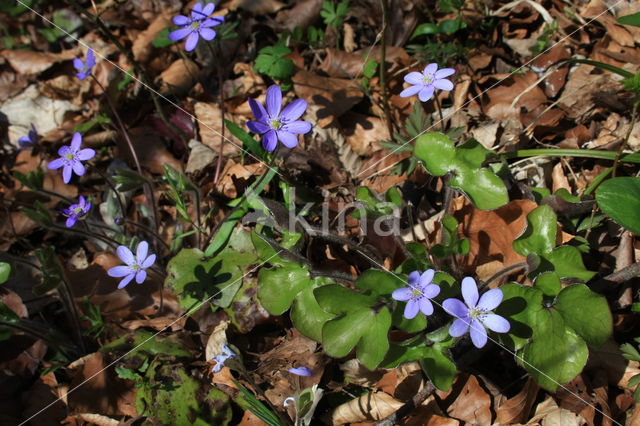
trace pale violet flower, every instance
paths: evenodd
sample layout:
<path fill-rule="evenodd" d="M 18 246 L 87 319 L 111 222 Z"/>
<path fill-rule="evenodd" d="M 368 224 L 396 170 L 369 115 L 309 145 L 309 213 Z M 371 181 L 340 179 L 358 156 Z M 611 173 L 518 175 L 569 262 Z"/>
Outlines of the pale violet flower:
<path fill-rule="evenodd" d="M 262 140 L 263 148 L 267 151 L 274 151 L 277 145 L 278 140 L 288 148 L 294 148 L 298 143 L 298 134 L 307 134 L 311 129 L 311 124 L 305 121 L 298 120 L 303 114 L 307 107 L 307 102 L 301 99 L 296 99 L 282 110 L 282 92 L 279 86 L 273 85 L 267 89 L 266 98 L 266 109 L 259 103 L 250 97 L 248 100 L 256 121 L 250 121 L 246 124 L 252 132 L 263 135 Z"/>
<path fill-rule="evenodd" d="M 153 265 L 156 258 L 155 254 L 148 255 L 148 242 L 142 241 L 138 244 L 135 257 L 129 248 L 125 246 L 118 246 L 117 251 L 119 258 L 126 264 L 109 269 L 108 275 L 112 277 L 124 277 L 118 285 L 118 289 L 125 288 L 134 278 L 139 285 L 146 280 L 147 274 L 145 270 Z"/>
<path fill-rule="evenodd" d="M 510 329 L 510 323 L 503 317 L 490 312 L 498 307 L 501 302 L 503 297 L 503 293 L 501 289 L 492 289 L 483 294 L 480 298 L 475 280 L 470 277 L 465 277 L 462 282 L 461 289 L 464 302 L 454 298 L 450 298 L 445 300 L 442 305 L 445 311 L 456 318 L 449 329 L 449 334 L 454 337 L 459 337 L 463 335 L 470 329 L 470 334 L 473 344 L 478 348 L 482 348 L 486 343 L 488 338 L 486 328 L 498 333 L 507 333 Z"/>
<path fill-rule="evenodd" d="M 221 371 L 222 367 L 223 367 L 225 362 L 230 358 L 235 358 L 236 354 L 230 349 L 225 342 L 222 346 L 222 352 L 214 357 L 213 360 L 217 362 L 212 369 L 212 372 L 216 373 Z"/>
<path fill-rule="evenodd" d="M 287 371 L 291 373 L 299 376 L 308 377 L 312 375 L 312 371 L 308 368 L 304 366 L 299 366 L 301 367 L 296 367 L 288 369 Z"/>
<path fill-rule="evenodd" d="M 86 55 L 86 61 L 84 62 L 78 58 L 74 58 L 73 63 L 74 67 L 79 72 L 75 75 L 81 80 L 83 80 L 90 75 L 91 75 L 92 69 L 95 65 L 95 59 L 93 49 L 89 48 Z"/>
<path fill-rule="evenodd" d="M 411 72 L 404 77 L 404 81 L 413 85 L 403 90 L 400 94 L 401 97 L 409 97 L 418 94 L 419 100 L 425 102 L 432 98 L 435 89 L 450 91 L 454 88 L 454 84 L 445 78 L 455 73 L 455 69 L 451 68 L 446 68 L 438 70 L 438 64 L 432 63 L 425 67 L 422 73 L 418 72 Z"/>
<path fill-rule="evenodd" d="M 36 129 L 34 125 L 32 123 L 31 126 L 31 131 L 30 129 L 27 136 L 20 137 L 18 140 L 19 145 L 23 148 L 27 148 L 32 147 L 36 145 L 39 139 L 39 137 Z"/>
<path fill-rule="evenodd" d="M 76 132 L 73 136 L 70 146 L 62 146 L 58 151 L 59 158 L 53 161 L 48 164 L 48 169 L 56 169 L 63 168 L 63 180 L 65 184 L 69 182 L 74 171 L 79 177 L 85 174 L 85 168 L 81 161 L 87 161 L 95 156 L 95 150 L 88 148 L 84 149 L 80 149 L 82 142 L 82 136 L 80 133 Z"/>
<path fill-rule="evenodd" d="M 224 21 L 223 17 L 209 17 L 215 9 L 215 3 L 209 3 L 204 6 L 199 2 L 193 6 L 190 17 L 182 15 L 178 15 L 173 18 L 174 24 L 183 27 L 173 31 L 168 35 L 169 39 L 175 41 L 180 40 L 186 37 L 185 50 L 190 51 L 194 50 L 198 42 L 200 37 L 208 41 L 213 40 L 216 36 L 216 31 L 210 28 L 220 24 Z"/>
<path fill-rule="evenodd" d="M 430 269 L 421 274 L 417 271 L 411 272 L 408 277 L 408 286 L 397 289 L 392 293 L 392 298 L 399 301 L 403 301 L 407 302 L 405 307 L 404 314 L 405 318 L 409 319 L 413 319 L 419 311 L 428 316 L 432 314 L 434 310 L 433 305 L 430 300 L 435 297 L 440 293 L 440 286 L 431 283 L 434 277 L 435 273 L 434 269 Z"/>
<path fill-rule="evenodd" d="M 92 202 L 87 202 L 83 196 L 79 196 L 79 200 L 77 204 L 72 204 L 67 208 L 61 210 L 63 215 L 67 216 L 66 227 L 70 228 L 74 226 L 77 221 L 87 215 L 92 206 Z"/>

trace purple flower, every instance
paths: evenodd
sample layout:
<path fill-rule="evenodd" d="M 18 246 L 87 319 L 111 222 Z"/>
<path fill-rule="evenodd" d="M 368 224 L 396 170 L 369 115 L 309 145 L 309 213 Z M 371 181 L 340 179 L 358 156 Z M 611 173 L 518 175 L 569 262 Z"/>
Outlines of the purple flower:
<path fill-rule="evenodd" d="M 80 150 L 80 148 L 82 141 L 82 136 L 80 133 L 76 132 L 73 136 L 70 146 L 62 146 L 58 151 L 59 158 L 53 161 L 48 164 L 48 169 L 58 169 L 63 167 L 63 179 L 64 183 L 68 183 L 70 180 L 72 175 L 72 171 L 81 177 L 85 172 L 85 166 L 80 162 L 92 159 L 95 155 L 95 150 L 88 148 Z"/>
<path fill-rule="evenodd" d="M 21 147 L 24 148 L 28 148 L 33 146 L 37 144 L 39 137 L 36 130 L 34 125 L 32 123 L 31 126 L 31 130 L 29 131 L 27 136 L 22 136 L 24 137 L 19 138 L 18 142 Z"/>
<path fill-rule="evenodd" d="M 227 359 L 236 357 L 236 354 L 230 349 L 225 342 L 222 346 L 222 353 L 217 355 L 212 359 L 216 361 L 216 365 L 212 368 L 212 372 L 216 373 L 221 371 L 222 368 Z"/>
<path fill-rule="evenodd" d="M 449 334 L 454 337 L 459 337 L 463 335 L 471 328 L 470 333 L 473 344 L 478 348 L 482 348 L 487 343 L 487 333 L 486 328 L 498 333 L 507 333 L 510 329 L 510 323 L 503 317 L 489 312 L 498 307 L 502 300 L 503 296 L 502 290 L 498 289 L 492 289 L 483 294 L 478 301 L 479 296 L 476 283 L 474 279 L 470 277 L 465 277 L 462 282 L 462 295 L 465 303 L 457 299 L 453 298 L 446 299 L 443 303 L 443 307 L 446 312 L 456 317 L 453 323 L 449 329 Z"/>
<path fill-rule="evenodd" d="M 74 58 L 73 63 L 75 69 L 79 71 L 76 75 L 80 80 L 83 80 L 91 74 L 91 70 L 95 65 L 95 59 L 93 50 L 90 47 L 87 52 L 86 58 L 86 62 L 84 62 L 78 58 Z"/>
<path fill-rule="evenodd" d="M 92 204 L 91 202 L 87 202 L 83 196 L 80 196 L 77 204 L 72 204 L 67 208 L 61 210 L 62 214 L 68 217 L 66 221 L 66 227 L 70 228 L 74 226 L 76 222 L 87 214 L 91 208 Z"/>
<path fill-rule="evenodd" d="M 396 289 L 392 294 L 392 298 L 399 301 L 407 301 L 404 312 L 405 319 L 413 319 L 420 310 L 426 316 L 433 314 L 434 309 L 430 299 L 436 297 L 440 292 L 440 286 L 431 283 L 434 277 L 435 273 L 434 269 L 430 269 L 421 274 L 417 271 L 411 272 L 408 277 L 408 286 Z"/>
<path fill-rule="evenodd" d="M 135 257 L 129 248 L 125 246 L 119 246 L 117 250 L 117 254 L 126 265 L 117 266 L 108 270 L 108 275 L 112 277 L 125 277 L 118 285 L 118 290 L 128 285 L 134 277 L 139 285 L 146 279 L 147 274 L 144 269 L 149 268 L 155 262 L 156 256 L 154 253 L 148 256 L 148 244 L 145 240 L 138 244 Z"/>
<path fill-rule="evenodd" d="M 184 27 L 180 29 L 172 31 L 168 36 L 170 40 L 176 41 L 187 37 L 185 48 L 186 51 L 191 51 L 195 49 L 200 37 L 208 41 L 213 40 L 216 35 L 216 31 L 210 28 L 220 24 L 224 21 L 224 17 L 215 17 L 207 18 L 212 14 L 215 9 L 215 3 L 209 3 L 204 6 L 199 2 L 193 6 L 191 13 L 191 18 L 183 15 L 178 15 L 173 18 L 173 24 Z"/>
<path fill-rule="evenodd" d="M 272 85 L 267 89 L 266 98 L 266 110 L 260 103 L 249 97 L 249 103 L 252 111 L 257 121 L 250 121 L 246 124 L 252 132 L 263 135 L 262 142 L 263 148 L 268 151 L 274 151 L 279 139 L 287 148 L 294 148 L 298 143 L 298 139 L 297 134 L 307 134 L 311 129 L 311 124 L 305 121 L 298 121 L 305 111 L 307 107 L 307 102 L 301 99 L 296 99 L 282 110 L 282 93 L 280 87 L 276 85 Z"/>
<path fill-rule="evenodd" d="M 312 375 L 312 371 L 308 368 L 304 366 L 300 366 L 302 367 L 297 367 L 288 369 L 287 371 L 291 373 L 299 376 L 308 377 Z"/>
<path fill-rule="evenodd" d="M 404 77 L 405 81 L 413 86 L 404 89 L 400 94 L 401 97 L 409 97 L 418 94 L 420 101 L 425 102 L 429 100 L 433 95 L 436 88 L 448 91 L 453 90 L 454 84 L 445 78 L 455 73 L 455 69 L 451 68 L 445 68 L 438 71 L 438 64 L 432 63 L 425 67 L 422 73 L 416 72 L 411 72 Z"/>

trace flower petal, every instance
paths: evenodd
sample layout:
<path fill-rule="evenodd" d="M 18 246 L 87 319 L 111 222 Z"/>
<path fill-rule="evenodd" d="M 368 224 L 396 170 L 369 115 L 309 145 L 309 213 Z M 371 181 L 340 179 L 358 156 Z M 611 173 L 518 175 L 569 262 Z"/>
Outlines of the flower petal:
<path fill-rule="evenodd" d="M 260 103 L 255 100 L 249 97 L 248 102 L 253 114 L 259 122 L 266 123 L 268 120 L 268 115 L 264 107 Z"/>
<path fill-rule="evenodd" d="M 466 304 L 470 308 L 475 308 L 478 301 L 478 293 L 477 286 L 475 280 L 471 277 L 465 277 L 462 281 L 461 287 L 462 295 Z"/>
<path fill-rule="evenodd" d="M 508 320 L 499 315 L 493 314 L 487 314 L 482 317 L 482 322 L 486 327 L 495 332 L 502 333 L 507 333 L 510 329 L 510 324 Z"/>
<path fill-rule="evenodd" d="M 449 334 L 453 337 L 459 337 L 465 334 L 469 327 L 469 323 L 467 318 L 460 318 L 455 320 L 452 324 L 449 329 Z"/>
<path fill-rule="evenodd" d="M 203 5 L 199 2 L 197 2 L 192 8 L 191 15 L 193 20 L 198 20 L 204 18 L 203 13 Z"/>
<path fill-rule="evenodd" d="M 183 28 L 176 30 L 175 30 L 169 33 L 168 37 L 170 40 L 177 41 L 182 39 L 186 37 L 192 33 L 193 29 L 190 27 L 185 27 L 187 28 Z"/>
<path fill-rule="evenodd" d="M 175 25 L 182 26 L 188 25 L 191 23 L 191 19 L 186 16 L 182 15 L 177 15 L 173 17 L 173 22 Z"/>
<path fill-rule="evenodd" d="M 262 142 L 263 147 L 265 150 L 270 152 L 274 151 L 277 145 L 277 136 L 275 130 L 271 130 L 267 132 L 267 133 L 263 135 Z"/>
<path fill-rule="evenodd" d="M 84 175 L 86 169 L 85 168 L 83 164 L 79 161 L 74 161 L 70 164 L 72 164 L 72 168 L 76 175 L 80 176 Z"/>
<path fill-rule="evenodd" d="M 119 265 L 121 266 L 116 266 L 109 269 L 108 271 L 108 275 L 112 277 L 123 277 L 128 275 L 132 273 L 131 269 L 129 266 Z"/>
<path fill-rule="evenodd" d="M 445 300 L 442 304 L 443 309 L 448 313 L 453 316 L 459 318 L 465 318 L 468 314 L 469 310 L 467 306 L 459 300 L 454 298 L 450 298 Z"/>
<path fill-rule="evenodd" d="M 478 321 L 474 319 L 471 323 L 470 332 L 471 339 L 473 343 L 477 348 L 481 348 L 485 346 L 487 342 L 487 331 Z"/>
<path fill-rule="evenodd" d="M 90 71 L 86 71 L 88 72 L 81 72 L 76 74 L 76 75 L 80 80 L 84 80 L 89 74 L 90 76 Z"/>
<path fill-rule="evenodd" d="M 445 78 L 451 75 L 455 74 L 456 70 L 452 68 L 445 68 L 437 71 L 434 75 L 435 79 L 440 79 Z"/>
<path fill-rule="evenodd" d="M 215 3 L 207 3 L 202 10 L 202 12 L 205 16 L 209 16 L 210 15 L 214 12 L 215 8 Z"/>
<path fill-rule="evenodd" d="M 411 286 L 415 286 L 417 287 L 419 282 L 420 276 L 420 272 L 418 271 L 412 271 L 408 276 L 407 281 Z"/>
<path fill-rule="evenodd" d="M 420 286 L 424 287 L 428 285 L 432 282 L 433 279 L 435 274 L 435 270 L 431 269 L 428 269 L 420 276 L 419 281 Z"/>
<path fill-rule="evenodd" d="M 295 135 L 287 131 L 279 130 L 276 132 L 279 140 L 288 148 L 293 148 L 297 146 L 298 142 L 298 137 Z"/>
<path fill-rule="evenodd" d="M 488 291 L 481 296 L 477 306 L 487 311 L 490 311 L 498 307 L 501 302 L 503 298 L 503 293 L 501 289 L 497 288 L 496 289 L 492 289 Z"/>
<path fill-rule="evenodd" d="M 425 286 L 422 291 L 424 296 L 431 299 L 435 297 L 439 294 L 441 290 L 439 286 L 435 284 L 430 284 L 426 286 Z"/>
<path fill-rule="evenodd" d="M 418 301 L 414 300 L 409 300 L 406 305 L 405 308 L 404 313 L 404 317 L 408 319 L 412 319 L 416 316 L 419 311 L 420 307 Z"/>
<path fill-rule="evenodd" d="M 435 89 L 433 85 L 429 83 L 429 85 L 422 86 L 424 87 L 420 90 L 419 94 L 419 98 L 421 102 L 425 102 L 432 98 Z"/>
<path fill-rule="evenodd" d="M 136 259 L 138 263 L 138 264 L 147 258 L 148 250 L 148 244 L 146 241 L 142 241 L 138 244 L 136 252 Z"/>
<path fill-rule="evenodd" d="M 79 150 L 82 143 L 82 136 L 79 132 L 75 132 L 72 138 L 70 146 L 72 151 L 75 152 Z"/>
<path fill-rule="evenodd" d="M 189 52 L 195 49 L 199 40 L 199 36 L 198 32 L 193 31 L 187 38 L 185 45 L 185 50 Z"/>
<path fill-rule="evenodd" d="M 404 76 L 404 81 L 410 84 L 415 85 L 420 85 L 424 83 L 424 76 L 422 73 L 418 72 L 410 72 L 410 73 Z"/>
<path fill-rule="evenodd" d="M 77 218 L 75 217 L 68 217 L 65 223 L 65 226 L 68 228 L 70 228 L 74 226 L 77 221 Z"/>
<path fill-rule="evenodd" d="M 86 66 L 89 70 L 93 68 L 95 65 L 95 59 L 94 52 L 92 48 L 89 48 L 87 52 L 86 59 Z"/>
<path fill-rule="evenodd" d="M 290 122 L 297 120 L 304 114 L 308 105 L 306 101 L 302 99 L 296 99 L 288 105 L 283 109 L 281 115 L 281 120 Z"/>
<path fill-rule="evenodd" d="M 140 270 L 136 273 L 135 278 L 137 283 L 140 284 L 146 280 L 147 275 L 146 271 L 142 270 Z"/>
<path fill-rule="evenodd" d="M 200 36 L 205 40 L 209 41 L 214 39 L 216 35 L 216 31 L 212 29 L 208 28 L 201 28 L 199 32 Z"/>
<path fill-rule="evenodd" d="M 291 373 L 299 376 L 308 377 L 312 375 L 312 373 L 310 369 L 304 366 L 300 366 L 302 367 L 297 367 L 288 369 L 287 371 Z"/>
<path fill-rule="evenodd" d="M 268 113 L 270 118 L 275 118 L 279 116 L 281 110 L 282 100 L 282 93 L 280 87 L 277 85 L 272 85 L 267 89 L 266 96 L 266 109 Z"/>
<path fill-rule="evenodd" d="M 283 125 L 282 130 L 292 133 L 297 134 L 305 134 L 311 131 L 312 126 L 309 122 L 303 121 L 294 121 Z"/>
<path fill-rule="evenodd" d="M 423 75 L 431 78 L 434 75 L 438 68 L 438 64 L 436 63 L 430 63 L 432 64 L 428 64 L 423 71 Z"/>
<path fill-rule="evenodd" d="M 407 287 L 403 287 L 397 289 L 392 292 L 391 296 L 394 300 L 401 301 L 405 301 L 409 300 L 412 296 L 413 295 L 413 291 L 411 288 Z"/>
<path fill-rule="evenodd" d="M 64 165 L 63 170 L 63 181 L 65 184 L 69 183 L 70 180 L 72 175 L 72 166 L 68 163 Z"/>
<path fill-rule="evenodd" d="M 263 123 L 255 121 L 249 121 L 247 122 L 247 126 L 251 132 L 258 134 L 262 134 L 268 132 L 270 129 L 270 127 Z"/>
<path fill-rule="evenodd" d="M 59 168 L 64 166 L 65 162 L 64 158 L 59 158 L 50 162 L 47 167 L 51 170 L 59 169 Z"/>
<path fill-rule="evenodd" d="M 131 273 L 128 275 L 119 283 L 118 288 L 119 289 L 121 289 L 127 286 L 131 281 L 134 278 L 135 274 Z"/>
<path fill-rule="evenodd" d="M 153 265 L 156 259 L 156 254 L 152 254 L 144 260 L 145 261 L 141 263 L 140 267 L 145 269 L 148 268 Z"/>
<path fill-rule="evenodd" d="M 76 159 L 83 161 L 86 161 L 94 157 L 96 153 L 93 149 L 89 148 L 85 148 L 77 152 L 76 157 Z"/>
<path fill-rule="evenodd" d="M 133 254 L 129 248 L 125 246 L 119 246 L 117 249 L 117 253 L 120 259 L 126 264 L 130 266 L 132 266 L 136 264 L 136 260 Z"/>
<path fill-rule="evenodd" d="M 73 65 L 76 70 L 81 71 L 83 68 L 84 70 L 84 64 L 82 60 L 78 58 L 74 58 L 73 61 Z"/>
<path fill-rule="evenodd" d="M 454 84 L 450 81 L 445 79 L 437 79 L 432 83 L 434 87 L 441 90 L 450 91 L 454 88 Z"/>
<path fill-rule="evenodd" d="M 401 97 L 408 97 L 416 95 L 424 87 L 421 85 L 415 85 L 407 88 L 402 91 L 399 95 Z"/>
<path fill-rule="evenodd" d="M 420 311 L 427 316 L 433 314 L 434 310 L 434 309 L 433 305 L 429 299 L 425 297 L 421 297 L 418 301 L 419 303 Z"/>
<path fill-rule="evenodd" d="M 207 28 L 219 25 L 224 22 L 224 18 L 222 17 L 213 17 L 208 19 L 207 19 L 200 24 L 201 29 L 202 28 Z"/>

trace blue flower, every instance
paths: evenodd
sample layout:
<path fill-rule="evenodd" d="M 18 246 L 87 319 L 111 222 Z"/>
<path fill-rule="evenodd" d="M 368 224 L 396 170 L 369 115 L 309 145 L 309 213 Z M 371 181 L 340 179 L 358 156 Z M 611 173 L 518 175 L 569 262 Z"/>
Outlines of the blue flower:
<path fill-rule="evenodd" d="M 451 68 L 445 68 L 438 71 L 438 64 L 432 63 L 425 67 L 422 73 L 416 72 L 411 72 L 404 77 L 404 81 L 412 85 L 404 90 L 400 94 L 401 97 L 409 97 L 418 94 L 419 100 L 425 102 L 432 98 L 436 88 L 442 90 L 450 91 L 454 88 L 454 84 L 445 78 L 455 73 L 455 69 Z"/>
<path fill-rule="evenodd" d="M 252 111 L 257 121 L 250 121 L 246 124 L 252 132 L 263 135 L 262 142 L 263 148 L 268 151 L 274 151 L 277 145 L 278 140 L 289 148 L 294 148 L 298 143 L 298 139 L 297 134 L 307 134 L 311 129 L 311 124 L 305 121 L 298 120 L 303 114 L 307 107 L 307 102 L 301 99 L 296 99 L 282 110 L 282 92 L 279 86 L 273 85 L 267 89 L 266 98 L 266 110 L 260 103 L 249 97 L 249 103 Z"/>
<path fill-rule="evenodd" d="M 498 333 L 507 333 L 510 329 L 510 323 L 503 317 L 490 312 L 499 306 L 503 297 L 503 292 L 499 289 L 490 289 L 479 298 L 476 282 L 472 277 L 465 277 L 462 282 L 462 295 L 465 303 L 457 299 L 453 298 L 446 299 L 442 305 L 445 311 L 456 318 L 449 329 L 449 334 L 454 337 L 459 337 L 463 335 L 470 329 L 470 335 L 473 343 L 477 348 L 481 348 L 487 343 L 487 333 L 486 328 Z"/>
<path fill-rule="evenodd" d="M 68 217 L 66 221 L 66 227 L 70 228 L 74 226 L 77 221 L 87 215 L 92 206 L 92 202 L 87 202 L 83 196 L 79 196 L 79 202 L 75 204 L 72 204 L 67 208 L 61 210 L 62 214 Z"/>
<path fill-rule="evenodd" d="M 73 136 L 70 146 L 62 146 L 58 151 L 59 158 L 53 161 L 48 164 L 48 169 L 56 169 L 63 168 L 63 179 L 64 183 L 69 183 L 73 172 L 79 176 L 85 175 L 85 168 L 81 161 L 87 161 L 95 156 L 95 150 L 88 148 L 84 149 L 80 149 L 82 141 L 82 136 L 80 133 L 76 132 Z"/>
<path fill-rule="evenodd" d="M 148 244 L 145 240 L 138 244 L 135 257 L 129 248 L 125 246 L 118 246 L 117 253 L 120 258 L 126 265 L 117 266 L 109 269 L 108 275 L 112 277 L 124 277 L 118 285 L 118 289 L 124 288 L 135 278 L 137 283 L 140 284 L 145 281 L 147 274 L 145 270 L 153 265 L 156 258 L 155 254 L 148 255 Z"/>
<path fill-rule="evenodd" d="M 215 3 L 209 3 L 204 6 L 199 2 L 193 6 L 191 13 L 191 18 L 183 15 L 178 15 L 173 18 L 173 24 L 184 27 L 180 29 L 172 31 L 168 36 L 169 39 L 175 41 L 180 40 L 186 37 L 185 50 L 190 51 L 194 50 L 198 42 L 200 37 L 208 41 L 213 40 L 216 36 L 216 31 L 210 28 L 220 24 L 224 21 L 223 17 L 209 17 L 215 9 Z"/>
<path fill-rule="evenodd" d="M 436 297 L 440 292 L 440 287 L 435 284 L 431 284 L 435 274 L 434 269 L 430 269 L 421 274 L 417 271 L 411 272 L 408 277 L 408 286 L 397 289 L 392 293 L 392 298 L 399 301 L 407 301 L 404 312 L 404 317 L 408 319 L 413 319 L 420 310 L 426 316 L 433 314 L 434 309 L 430 299 Z"/>
<path fill-rule="evenodd" d="M 299 376 L 308 377 L 312 375 L 312 371 L 308 368 L 304 366 L 300 366 L 300 367 L 291 368 L 286 371 Z"/>
<path fill-rule="evenodd" d="M 35 127 L 32 123 L 31 125 L 31 130 L 29 131 L 27 136 L 24 136 L 18 139 L 18 142 L 21 148 L 28 148 L 33 146 L 37 144 L 39 137 Z"/>
<path fill-rule="evenodd" d="M 74 58 L 73 63 L 74 67 L 79 71 L 76 75 L 80 80 L 84 80 L 87 76 L 91 75 L 92 68 L 95 66 L 95 59 L 93 50 L 90 47 L 87 52 L 86 58 L 86 62 L 84 62 L 78 58 Z"/>
<path fill-rule="evenodd" d="M 216 373 L 221 371 L 222 368 L 227 359 L 236 357 L 236 354 L 230 349 L 226 343 L 222 344 L 222 352 L 214 357 L 213 360 L 216 361 L 216 365 L 212 368 L 212 372 Z"/>

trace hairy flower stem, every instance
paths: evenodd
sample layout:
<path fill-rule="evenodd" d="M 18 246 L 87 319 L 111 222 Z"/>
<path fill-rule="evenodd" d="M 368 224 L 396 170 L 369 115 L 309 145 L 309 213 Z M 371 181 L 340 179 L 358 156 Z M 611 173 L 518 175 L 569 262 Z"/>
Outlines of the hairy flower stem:
<path fill-rule="evenodd" d="M 393 137 L 394 132 L 393 123 L 391 116 L 391 111 L 388 99 L 388 92 L 386 78 L 386 35 L 388 23 L 388 15 L 389 13 L 388 0 L 380 0 L 382 12 L 382 20 L 381 43 L 380 47 L 381 49 L 379 69 L 379 74 L 383 107 L 386 122 L 389 132 L 390 137 Z"/>
<path fill-rule="evenodd" d="M 640 98 L 637 98 L 633 105 L 632 114 L 629 129 L 623 142 L 620 146 L 617 152 L 612 169 L 612 177 L 616 178 L 616 173 L 618 165 L 620 161 L 620 158 L 624 149 L 627 145 L 637 118 L 637 111 L 640 104 Z"/>
<path fill-rule="evenodd" d="M 217 184 L 219 179 L 222 168 L 225 139 L 225 123 L 224 119 L 225 115 L 225 102 L 223 89 L 224 71 L 224 67 L 221 65 L 219 60 L 217 63 L 218 92 L 219 98 L 220 120 L 221 130 L 220 137 L 221 137 L 217 163 L 214 178 L 214 184 Z M 213 46 L 209 43 L 207 43 L 212 56 L 212 60 L 215 61 L 216 55 L 221 61 L 222 57 L 222 50 L 219 44 L 216 45 L 218 52 L 218 56 L 216 53 Z"/>
<path fill-rule="evenodd" d="M 116 120 L 118 127 L 122 134 L 127 144 L 133 159 L 138 173 L 142 176 L 144 176 L 143 171 L 133 144 L 117 110 L 105 88 L 92 73 L 91 76 L 101 89 Z M 156 231 L 158 228 L 158 222 L 155 204 L 154 188 L 150 181 L 145 179 L 144 192 Z M 154 248 L 157 252 L 157 246 L 154 242 Z"/>
<path fill-rule="evenodd" d="M 618 152 L 602 150 L 578 149 L 524 149 L 497 154 L 496 157 L 500 159 L 526 158 L 531 157 L 564 157 L 591 158 L 615 161 Z M 640 154 L 635 153 L 633 154 L 627 154 L 620 157 L 618 162 L 623 162 L 640 164 Z"/>
<path fill-rule="evenodd" d="M 437 94 L 434 94 L 434 97 L 437 109 L 439 114 L 441 127 L 442 134 L 446 133 L 444 117 L 443 118 L 442 108 L 438 97 Z"/>

